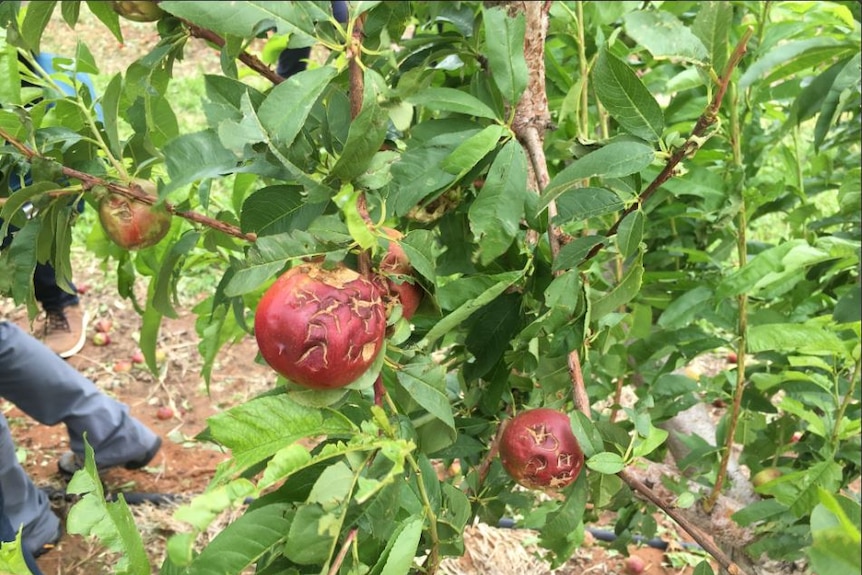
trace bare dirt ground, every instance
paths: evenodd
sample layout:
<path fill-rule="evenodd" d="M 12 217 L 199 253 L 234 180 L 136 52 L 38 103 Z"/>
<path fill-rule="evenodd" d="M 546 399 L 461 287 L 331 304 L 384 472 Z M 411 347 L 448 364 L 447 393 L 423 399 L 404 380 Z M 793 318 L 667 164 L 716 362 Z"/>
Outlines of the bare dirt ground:
<path fill-rule="evenodd" d="M 111 342 L 108 346 L 93 345 L 94 322 L 90 322 L 87 345 L 69 362 L 107 392 L 130 406 L 132 413 L 164 438 L 163 448 L 149 467 L 139 471 L 109 470 L 102 475 L 107 491 L 190 496 L 204 490 L 218 463 L 229 457 L 212 446 L 195 442 L 192 438 L 205 428 L 208 416 L 241 402 L 272 385 L 276 378 L 269 368 L 256 362 L 257 348 L 252 337 L 222 350 L 208 394 L 201 377 L 193 315 L 189 311 L 196 301 L 185 302 L 178 319 L 164 320 L 158 347 L 166 354 L 157 377 L 138 364 L 127 372 L 114 370 L 117 363 L 129 361 L 136 350 L 140 319 L 129 302 L 116 295 L 114 276 L 81 250 L 74 249 L 75 280 L 86 292 L 80 297 L 94 319 L 112 319 Z M 547 565 L 536 559 L 531 541 L 536 535 L 527 531 L 472 525 L 465 535 L 468 550 L 463 558 L 447 560 L 443 570 L 448 574 L 551 574 Z M 85 41 L 105 75 L 122 71 L 158 41 L 154 25 L 123 22 L 124 44 L 120 43 L 84 9 L 78 26 L 73 31 L 56 16 L 43 39 L 45 49 L 57 53 L 73 53 L 77 40 Z M 64 427 L 39 425 L 8 403 L 0 402 L 0 407 L 9 418 L 24 466 L 38 484 L 50 491 L 63 491 L 66 485 L 57 472 L 56 460 L 69 447 Z M 55 548 L 38 560 L 45 575 L 92 575 L 112 573 L 116 558 L 96 541 L 65 533 Z M 158 505 L 147 503 L 131 506 L 156 574 L 161 563 L 167 538 L 183 526 L 171 519 L 176 503 Z M 662 520 L 667 529 L 662 536 L 672 544 L 666 552 L 644 546 L 629 549 L 644 559 L 647 575 L 691 574 L 691 567 L 684 564 L 689 556 L 682 547 L 683 536 Z M 624 573 L 623 558 L 591 540 L 555 574 L 605 574 Z M 198 74 L 218 70 L 218 54 L 201 41 L 192 40 L 174 74 Z M 0 315 L 24 324 L 25 312 L 0 299 Z M 71 504 L 59 496 L 54 499 L 55 510 L 62 518 Z M 170 408 L 170 418 L 159 419 L 159 408 Z M 242 510 L 237 510 L 221 518 L 222 525 Z"/>

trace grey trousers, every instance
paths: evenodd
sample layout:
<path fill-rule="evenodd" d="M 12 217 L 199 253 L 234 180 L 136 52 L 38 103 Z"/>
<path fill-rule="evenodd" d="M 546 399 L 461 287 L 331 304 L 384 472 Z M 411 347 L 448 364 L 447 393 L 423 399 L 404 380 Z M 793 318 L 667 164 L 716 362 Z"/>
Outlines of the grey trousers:
<path fill-rule="evenodd" d="M 86 431 L 88 443 L 93 447 L 98 467 L 107 467 L 142 458 L 158 439 L 156 434 L 130 415 L 128 406 L 106 395 L 93 383 L 36 339 L 12 323 L 0 320 L 0 396 L 14 404 L 26 414 L 42 424 L 51 425 L 62 423 L 67 427 L 72 452 L 83 454 L 83 436 Z M 24 524 L 24 544 L 33 551 L 56 538 L 60 521 L 52 511 L 46 495 L 35 485 L 17 460 L 14 445 L 6 419 L 0 415 L 0 482 L 5 500 L 4 511 L 15 529 Z"/>

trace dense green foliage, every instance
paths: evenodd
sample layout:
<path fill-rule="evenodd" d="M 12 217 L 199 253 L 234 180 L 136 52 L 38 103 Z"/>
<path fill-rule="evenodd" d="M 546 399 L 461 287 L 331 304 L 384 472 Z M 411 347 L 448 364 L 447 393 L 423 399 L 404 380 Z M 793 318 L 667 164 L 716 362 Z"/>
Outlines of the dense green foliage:
<path fill-rule="evenodd" d="M 543 137 L 549 185 L 531 190 L 531 154 L 513 133 L 514 109 L 536 64 L 524 57 L 525 17 L 477 2 L 355 2 L 346 27 L 331 18 L 328 2 L 161 2 L 160 45 L 109 81 L 94 103 L 80 85 L 74 98 L 17 64 L 18 52 L 38 51 L 42 29 L 57 8 L 71 27 L 85 5 L 120 39 L 123 26 L 106 2 L 0 4 L 5 40 L 0 43 L 0 129 L 39 155 L 36 159 L 9 143 L 2 150 L 2 219 L 22 228 L 0 259 L 0 290 L 35 310 L 30 277 L 35 261 L 53 261 L 61 277 L 70 277 L 71 198 L 90 199 L 89 183 L 62 173 L 62 166 L 121 183 L 135 177 L 157 181 L 160 200 L 236 227 L 233 236 L 201 220 L 174 217 L 169 236 L 156 246 L 130 253 L 111 245 L 97 225 L 87 239 L 95 255 L 115 263 L 124 298 L 143 281 L 141 345 L 152 367 L 161 318 L 174 316 L 179 278 L 217 263 L 224 272 L 210 296 L 195 307 L 207 380 L 222 345 L 251 331 L 256 303 L 277 274 L 304 257 L 323 256 L 327 262 L 379 264 L 389 240 L 382 226 L 397 228 L 426 297 L 411 321 L 392 315 L 387 349 L 367 374 L 342 391 L 310 392 L 273 376 L 273 391 L 211 419 L 206 437 L 232 451 L 205 493 L 176 513 L 189 532 L 172 537 L 162 573 L 236 573 L 256 563 L 258 573 L 326 573 L 347 541 L 339 573 L 402 574 L 463 551 L 462 529 L 475 517 L 495 525 L 504 515 L 536 530 L 552 564 L 564 562 L 583 540 L 584 527 L 606 510 L 617 511 L 620 549 L 636 534 L 655 535 L 656 521 L 617 474 L 625 467 L 664 460 L 667 435 L 660 424 L 699 402 L 727 404 L 716 446 L 697 436 L 686 438 L 691 455 L 677 463 L 689 476 L 666 481 L 681 507 L 702 504 L 718 479 L 728 429 L 750 473 L 779 467 L 783 475 L 757 489 L 765 497 L 733 516 L 759 533 L 747 550 L 753 558 L 806 559 L 820 575 L 859 572 L 859 494 L 846 490 L 860 475 L 860 13 L 856 2 L 552 2 L 545 50 L 546 87 L 552 124 Z M 557 499 L 518 489 L 488 452 L 501 419 L 536 405 L 565 410 L 587 458 L 587 471 Z M 175 59 L 182 56 L 190 22 L 224 37 L 221 74 L 205 76 L 205 130 L 183 134 L 166 93 Z M 243 80 L 237 58 L 253 39 L 268 36 L 270 46 L 327 48 L 308 70 L 264 91 Z M 150 573 L 119 504 L 100 505 L 89 470 L 75 487 L 90 494 L 69 528 L 99 534 L 128 557 L 122 573 Z M 752 34 L 713 123 L 701 137 L 688 136 L 715 96 L 734 48 L 750 29 Z M 359 13 L 363 19 L 361 112 L 351 119 L 350 37 Z M 198 552 L 194 541 L 220 511 L 254 496 L 246 514 Z M 691 377 L 680 370 L 698 356 L 731 352 L 739 362 L 716 374 Z M 573 408 L 572 351 L 577 352 L 592 410 L 588 418 Z M 65 63 L 77 72 L 98 73 L 98 65 L 83 42 Z M 644 197 L 649 184 L 680 148 L 687 152 L 671 179 Z M 9 194 L 9 176 L 30 171 L 34 183 Z M 638 400 L 619 408 L 612 400 L 624 385 Z M 438 481 L 437 468 L 455 461 L 462 471 Z M 549 229 L 564 236 L 558 254 L 549 242 Z M 29 220 L 21 208 L 27 200 L 39 209 Z M 387 394 L 374 396 L 378 373 Z M 22 75 L 36 87 L 20 89 Z"/>

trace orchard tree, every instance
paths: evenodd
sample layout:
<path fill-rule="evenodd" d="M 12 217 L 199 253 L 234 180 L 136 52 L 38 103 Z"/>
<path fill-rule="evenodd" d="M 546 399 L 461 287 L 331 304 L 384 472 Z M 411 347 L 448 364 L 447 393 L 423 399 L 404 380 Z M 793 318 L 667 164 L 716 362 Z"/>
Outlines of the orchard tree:
<path fill-rule="evenodd" d="M 201 438 L 230 450 L 205 492 L 175 511 L 188 530 L 171 537 L 160 573 L 435 573 L 444 558 L 464 552 L 463 531 L 474 520 L 535 529 L 550 566 L 563 564 L 584 540 L 585 527 L 612 510 L 620 551 L 636 536 L 656 534 L 655 511 L 665 513 L 706 550 L 722 571 L 753 574 L 802 562 L 819 575 L 859 572 L 860 528 L 860 439 L 860 14 L 857 2 L 352 2 L 345 13 L 331 2 L 3 2 L 0 74 L 4 233 L 16 230 L 0 261 L 0 290 L 34 311 L 31 277 L 35 262 L 52 261 L 61 279 L 71 276 L 70 247 L 75 218 L 101 215 L 86 241 L 94 255 L 116 265 L 119 292 L 142 313 L 141 348 L 152 369 L 161 318 L 175 316 L 181 276 L 208 268 L 221 274 L 214 291 L 195 307 L 206 381 L 224 344 L 253 333 L 273 373 L 271 390 L 211 418 Z M 121 42 L 124 18 L 152 23 L 162 40 L 92 97 L 76 80 L 71 97 L 34 60 L 46 25 L 57 8 L 72 29 L 86 8 Z M 123 555 L 117 573 L 149 573 L 152 569 L 123 501 L 105 503 L 91 454 L 68 488 L 85 495 L 68 516 L 69 531 L 96 535 Z M 166 88 L 190 38 L 201 38 L 220 54 L 221 73 L 204 76 L 206 129 L 182 134 Z M 54 67 L 93 74 L 100 67 L 83 41 Z M 251 501 L 244 514 L 203 546 L 198 539 L 221 511 Z M 685 367 L 703 355 L 732 359 L 718 373 L 697 373 Z M 271 66 L 283 48 L 296 55 L 283 78 Z M 11 193 L 10 175 L 29 183 Z M 77 216 L 77 199 L 95 208 Z M 695 572 L 713 572 L 705 560 Z"/>

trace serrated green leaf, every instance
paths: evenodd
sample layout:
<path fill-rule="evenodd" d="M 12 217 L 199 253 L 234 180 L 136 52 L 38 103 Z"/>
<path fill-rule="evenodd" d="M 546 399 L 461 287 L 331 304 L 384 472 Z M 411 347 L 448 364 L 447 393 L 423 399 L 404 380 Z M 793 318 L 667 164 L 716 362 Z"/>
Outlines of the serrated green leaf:
<path fill-rule="evenodd" d="M 523 277 L 525 271 L 519 270 L 490 276 L 495 280 L 494 284 L 476 297 L 463 304 L 441 320 L 430 330 L 419 344 L 419 347 L 427 347 L 455 328 L 483 306 L 492 301 L 512 285 Z"/>
<path fill-rule="evenodd" d="M 553 220 L 556 225 L 571 222 L 580 222 L 589 218 L 598 217 L 619 211 L 624 208 L 624 203 L 617 194 L 607 189 L 590 187 L 580 187 L 568 191 L 560 195 L 556 200 L 558 216 Z"/>
<path fill-rule="evenodd" d="M 409 364 L 397 371 L 397 382 L 409 393 L 410 397 L 430 414 L 443 422 L 454 431 L 455 427 L 454 417 L 452 407 L 446 393 L 445 371 L 441 365 L 427 362 Z"/>
<path fill-rule="evenodd" d="M 111 3 L 103 0 L 87 0 L 88 9 L 105 25 L 119 43 L 123 43 L 123 39 L 122 30 L 119 21 L 119 14 L 113 10 Z"/>
<path fill-rule="evenodd" d="M 486 127 L 457 146 L 441 163 L 441 168 L 445 171 L 458 177 L 462 177 L 473 168 L 484 158 L 495 149 L 499 140 L 509 130 L 499 125 L 493 124 Z"/>
<path fill-rule="evenodd" d="M 182 235 L 176 242 L 172 243 L 165 254 L 159 271 L 155 278 L 152 302 L 153 307 L 163 315 L 170 318 L 178 318 L 177 314 L 172 305 L 172 297 L 175 289 L 176 273 L 175 268 L 192 249 L 196 246 L 201 234 L 193 229 Z"/>
<path fill-rule="evenodd" d="M 363 101 L 361 111 L 350 124 L 347 138 L 342 151 L 331 171 L 330 175 L 345 182 L 350 182 L 365 172 L 384 141 L 389 124 L 389 111 L 379 104 L 386 86 L 385 81 L 378 73 L 369 68 L 365 72 Z"/>
<path fill-rule="evenodd" d="M 118 494 L 117 501 L 109 502 L 105 500 L 105 496 L 96 466 L 93 449 L 84 437 L 85 467 L 75 473 L 67 488 L 67 492 L 84 496 L 69 510 L 66 522 L 66 529 L 69 533 L 97 537 L 105 548 L 120 554 L 114 565 L 116 572 L 131 575 L 149 575 L 151 571 L 150 563 L 139 530 L 122 494 Z"/>
<path fill-rule="evenodd" d="M 310 408 L 298 405 L 284 395 L 259 397 L 208 419 L 213 439 L 233 450 L 233 469 L 238 472 L 271 456 L 284 447 L 304 437 L 343 433 L 353 428 L 347 419 L 331 410 Z"/>
<path fill-rule="evenodd" d="M 708 58 L 707 50 L 701 40 L 696 36 L 675 16 L 668 11 L 660 10 L 639 10 L 630 12 L 623 17 L 626 33 L 640 45 L 644 47 L 657 59 L 669 59 L 680 60 L 704 66 Z"/>
<path fill-rule="evenodd" d="M 491 72 L 492 79 L 503 96 L 512 106 L 516 105 L 527 85 L 528 71 L 524 53 L 524 43 L 526 24 L 523 12 L 510 17 L 504 9 L 497 7 L 492 8 L 483 8 L 485 39 L 485 52 Z"/>
<path fill-rule="evenodd" d="M 593 86 L 599 99 L 613 118 L 628 132 L 647 141 L 656 142 L 661 138 L 664 122 L 662 110 L 657 102 L 634 72 L 628 65 L 611 54 L 606 49 L 602 49 L 592 71 Z"/>
<path fill-rule="evenodd" d="M 745 89 L 757 82 L 761 82 L 766 85 L 798 71 L 842 55 L 852 53 L 853 49 L 852 44 L 840 41 L 832 37 L 822 36 L 822 37 L 794 40 L 779 44 L 754 62 L 745 72 L 739 80 L 739 89 Z"/>
<path fill-rule="evenodd" d="M 305 123 L 312 107 L 338 72 L 333 66 L 322 66 L 322 67 L 306 70 L 294 75 L 274 88 L 269 93 L 258 110 L 258 117 L 262 126 L 274 144 L 280 148 L 286 148 L 290 146 Z"/>
<path fill-rule="evenodd" d="M 732 25 L 733 7 L 726 2 L 713 0 L 699 3 L 699 9 L 691 28 L 692 33 L 698 37 L 704 45 L 709 56 L 710 63 L 718 75 L 722 73 L 727 60 L 729 45 L 728 37 Z"/>
<path fill-rule="evenodd" d="M 21 96 L 21 83 L 19 74 L 17 49 L 13 46 L 5 42 L 5 37 L 0 36 L 0 100 L 10 105 L 21 105 L 22 101 Z"/>
<path fill-rule="evenodd" d="M 42 53 L 40 45 L 42 36 L 50 20 L 57 2 L 54 0 L 28 3 L 23 22 L 21 25 L 21 33 L 20 37 L 24 42 L 29 50 L 34 54 Z"/>
<path fill-rule="evenodd" d="M 243 203 L 240 221 L 243 232 L 253 232 L 259 237 L 290 232 L 296 229 L 305 230 L 315 218 L 321 215 L 326 207 L 326 203 L 312 203 L 305 201 L 302 187 L 294 185 L 284 184 L 269 186 L 258 190 L 247 197 Z"/>
<path fill-rule="evenodd" d="M 496 156 L 486 177 L 484 185 L 471 205 L 468 214 L 471 230 L 480 247 L 479 257 L 482 264 L 486 265 L 504 253 L 509 247 L 516 236 L 525 213 L 525 206 L 527 191 L 527 159 L 522 147 L 514 140 L 507 142 Z"/>
<path fill-rule="evenodd" d="M 783 352 L 796 351 L 812 355 L 833 354 L 844 358 L 849 352 L 841 340 L 833 333 L 818 325 L 811 325 L 784 323 L 775 323 L 754 326 L 750 327 L 747 334 L 747 342 L 749 351 L 756 353 L 773 350 Z"/>
<path fill-rule="evenodd" d="M 497 119 L 495 112 L 486 104 L 471 94 L 458 89 L 442 87 L 428 87 L 407 98 L 407 102 L 414 105 L 424 106 L 432 110 L 458 113 L 490 119 Z"/>
<path fill-rule="evenodd" d="M 572 163 L 552 178 L 550 182 L 543 191 L 537 207 L 539 212 L 544 211 L 548 204 L 565 192 L 580 186 L 584 180 L 595 177 L 615 178 L 637 173 L 651 164 L 655 156 L 653 149 L 645 144 L 631 141 L 615 141 L 595 150 Z"/>
<path fill-rule="evenodd" d="M 223 36 L 249 38 L 263 31 L 262 24 L 273 27 L 278 35 L 291 34 L 291 47 L 311 46 L 315 41 L 315 22 L 329 20 L 331 11 L 328 2 L 313 1 L 299 2 L 273 2 L 265 0 L 252 0 L 245 2 L 240 6 L 225 3 L 189 0 L 163 0 L 159 6 L 171 14 L 188 20 Z"/>
<path fill-rule="evenodd" d="M 610 452 L 599 452 L 586 460 L 586 466 L 590 469 L 597 472 L 607 474 L 615 474 L 621 471 L 625 468 L 625 462 L 619 454 Z"/>
<path fill-rule="evenodd" d="M 291 505 L 287 503 L 271 503 L 262 507 L 250 510 L 237 519 L 226 525 L 203 549 L 190 565 L 194 573 L 200 575 L 214 575 L 226 573 L 239 573 L 256 562 L 268 551 L 282 544 L 287 536 L 293 517 Z"/>
<path fill-rule="evenodd" d="M 638 249 L 641 243 L 643 236 L 645 218 L 641 210 L 635 210 L 627 215 L 619 225 L 616 237 L 617 246 L 621 256 L 627 258 L 634 254 Z"/>
<path fill-rule="evenodd" d="M 630 264 L 625 274 L 619 283 L 608 293 L 593 301 L 591 311 L 592 317 L 596 319 L 600 319 L 606 315 L 615 311 L 630 301 L 636 296 L 640 289 L 644 272 L 643 263 L 643 256 L 642 252 L 635 261 Z"/>
<path fill-rule="evenodd" d="M 160 192 L 162 196 L 200 179 L 215 177 L 234 171 L 237 165 L 237 158 L 228 150 L 223 147 L 216 133 L 212 129 L 183 135 L 167 143 L 164 149 L 165 162 L 170 181 Z"/>
<path fill-rule="evenodd" d="M 410 572 L 423 529 L 424 520 L 421 515 L 413 515 L 399 525 L 397 530 L 390 539 L 380 558 L 371 571 L 369 575 L 405 575 Z"/>
<path fill-rule="evenodd" d="M 662 313 L 658 320 L 658 325 L 667 329 L 672 329 L 689 325 L 703 311 L 710 308 L 711 300 L 713 293 L 711 288 L 701 285 L 675 298 Z"/>
<path fill-rule="evenodd" d="M 607 240 L 602 236 L 585 236 L 576 239 L 564 245 L 553 262 L 553 271 L 572 270 L 576 269 L 579 265 L 596 245 L 602 244 Z"/>

